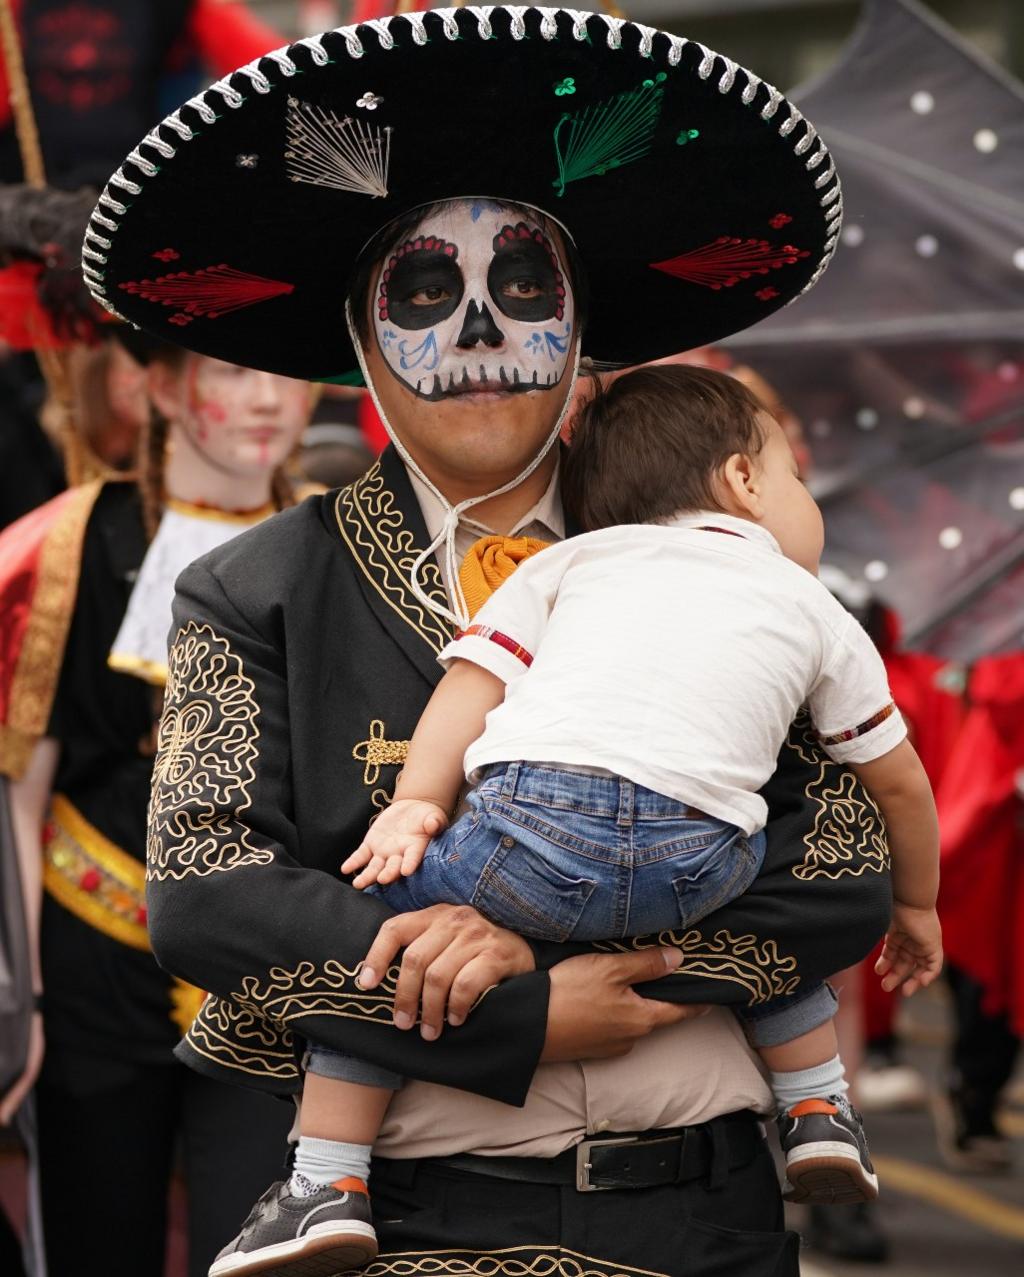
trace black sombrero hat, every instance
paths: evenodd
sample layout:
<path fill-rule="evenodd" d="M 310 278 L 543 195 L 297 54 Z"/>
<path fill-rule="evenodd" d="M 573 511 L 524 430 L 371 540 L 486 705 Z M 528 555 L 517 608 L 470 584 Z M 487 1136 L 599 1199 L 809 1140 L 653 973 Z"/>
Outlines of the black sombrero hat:
<path fill-rule="evenodd" d="M 600 364 L 631 365 L 714 341 L 756 322 L 797 297 L 817 280 L 835 249 L 841 218 L 840 187 L 827 151 L 809 122 L 774 87 L 700 44 L 613 17 L 558 9 L 483 7 L 409 14 L 320 34 L 267 54 L 193 98 L 148 134 L 109 181 L 89 224 L 82 265 L 97 300 L 134 324 L 203 353 L 301 378 L 352 382 L 359 373 L 343 313 L 354 262 L 370 238 L 395 217 L 434 200 L 476 196 L 534 205 L 564 225 L 576 243 L 588 275 L 590 304 L 582 352 Z"/>

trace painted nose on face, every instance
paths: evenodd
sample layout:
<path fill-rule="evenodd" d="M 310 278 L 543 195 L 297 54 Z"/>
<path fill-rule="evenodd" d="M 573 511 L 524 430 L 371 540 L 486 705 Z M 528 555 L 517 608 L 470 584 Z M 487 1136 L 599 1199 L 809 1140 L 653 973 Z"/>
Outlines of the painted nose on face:
<path fill-rule="evenodd" d="M 276 374 L 257 371 L 257 379 L 253 386 L 253 391 L 251 403 L 253 409 L 264 414 L 277 412 L 281 402 L 281 385 Z"/>
<path fill-rule="evenodd" d="M 471 348 L 480 343 L 492 348 L 504 345 L 504 335 L 496 325 L 486 304 L 479 308 L 474 300 L 470 300 L 467 309 L 462 329 L 456 343 L 459 348 Z"/>

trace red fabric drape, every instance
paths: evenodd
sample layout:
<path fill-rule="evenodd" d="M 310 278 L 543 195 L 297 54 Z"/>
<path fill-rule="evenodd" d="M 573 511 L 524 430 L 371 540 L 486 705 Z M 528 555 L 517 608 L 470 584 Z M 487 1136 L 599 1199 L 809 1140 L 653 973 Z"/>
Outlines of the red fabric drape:
<path fill-rule="evenodd" d="M 189 19 L 188 32 L 195 51 L 209 66 L 214 73 L 223 75 L 239 66 L 287 43 L 276 29 L 254 16 L 244 4 L 228 0 L 196 0 Z"/>
<path fill-rule="evenodd" d="M 956 744 L 963 720 L 964 712 L 962 698 L 944 684 L 943 677 L 946 668 L 943 662 L 931 656 L 898 651 L 899 628 L 896 616 L 889 612 L 887 632 L 880 645 L 894 701 L 907 721 L 911 736 L 933 788 L 937 792 Z M 869 1041 L 878 1041 L 891 1035 L 900 995 L 885 992 L 873 968 L 880 951 L 880 944 L 865 961 L 862 984 L 865 1035 Z"/>
<path fill-rule="evenodd" d="M 1008 1012 L 1015 1031 L 1024 1035 L 1024 805 L 1020 796 L 1024 775 L 1024 652 L 984 659 L 974 669 L 969 688 L 969 711 L 937 794 L 942 834 L 942 883 L 940 901 L 947 957 L 982 985 L 989 1013 Z"/>

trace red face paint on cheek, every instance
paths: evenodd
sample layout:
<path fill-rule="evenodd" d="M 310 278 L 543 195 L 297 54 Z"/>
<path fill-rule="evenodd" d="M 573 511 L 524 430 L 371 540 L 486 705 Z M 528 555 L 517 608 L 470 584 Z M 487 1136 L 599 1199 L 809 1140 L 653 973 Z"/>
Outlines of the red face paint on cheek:
<path fill-rule="evenodd" d="M 198 414 L 212 424 L 222 424 L 227 420 L 228 414 L 227 409 L 219 402 L 213 399 L 204 401 L 198 405 Z"/>
<path fill-rule="evenodd" d="M 212 432 L 219 426 L 223 425 L 229 416 L 225 407 L 216 400 L 211 399 L 198 402 L 194 410 L 197 422 L 197 434 L 199 441 L 204 443 L 208 441 Z"/>

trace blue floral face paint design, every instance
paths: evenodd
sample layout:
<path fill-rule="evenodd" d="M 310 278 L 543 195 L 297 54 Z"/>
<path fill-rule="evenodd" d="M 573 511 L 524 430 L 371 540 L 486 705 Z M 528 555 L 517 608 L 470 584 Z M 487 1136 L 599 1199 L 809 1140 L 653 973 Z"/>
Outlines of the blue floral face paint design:
<path fill-rule="evenodd" d="M 439 356 L 436 337 L 434 332 L 430 331 L 424 339 L 417 345 L 411 348 L 409 339 L 404 339 L 398 343 L 398 348 L 400 359 L 400 366 L 403 371 L 418 369 L 424 372 L 434 371 L 439 365 Z"/>
<path fill-rule="evenodd" d="M 571 325 L 567 324 L 559 331 L 549 330 L 535 331 L 524 344 L 524 348 L 532 354 L 535 358 L 542 359 L 546 356 L 552 363 L 556 362 L 567 353 L 569 343 L 571 336 Z"/>

